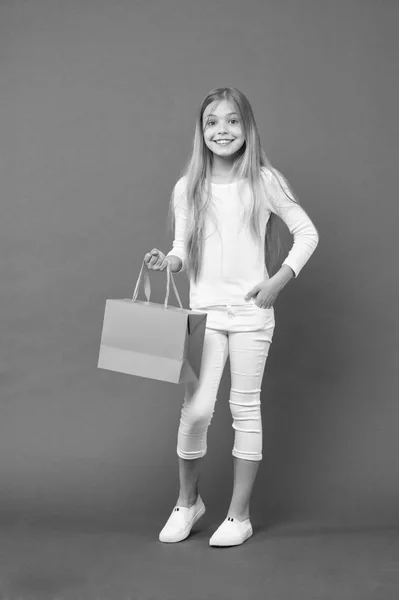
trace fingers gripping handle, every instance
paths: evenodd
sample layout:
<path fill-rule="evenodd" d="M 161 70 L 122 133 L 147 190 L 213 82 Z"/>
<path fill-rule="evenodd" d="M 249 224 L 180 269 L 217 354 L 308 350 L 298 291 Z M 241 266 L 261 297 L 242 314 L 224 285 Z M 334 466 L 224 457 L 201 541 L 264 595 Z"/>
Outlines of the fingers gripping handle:
<path fill-rule="evenodd" d="M 143 261 L 139 276 L 137 280 L 132 300 L 135 302 L 137 298 L 138 294 L 143 273 L 144 269 L 144 292 L 148 302 L 150 302 L 151 288 L 150 282 L 149 271 L 148 267 L 143 259 Z M 176 297 L 181 308 L 183 308 L 176 286 L 174 281 L 169 262 L 167 262 L 167 284 L 166 295 L 164 304 L 164 308 L 168 308 L 168 303 L 170 288 L 170 279 L 172 282 Z"/>

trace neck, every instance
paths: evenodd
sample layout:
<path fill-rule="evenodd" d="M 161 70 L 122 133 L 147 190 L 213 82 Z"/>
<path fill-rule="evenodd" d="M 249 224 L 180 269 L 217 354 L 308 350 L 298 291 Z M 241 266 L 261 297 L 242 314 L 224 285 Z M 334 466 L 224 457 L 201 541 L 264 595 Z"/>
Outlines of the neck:
<path fill-rule="evenodd" d="M 234 161 L 228 160 L 220 159 L 220 157 L 215 157 L 213 161 L 212 168 L 212 174 L 225 176 L 231 174 L 232 169 L 233 167 Z"/>

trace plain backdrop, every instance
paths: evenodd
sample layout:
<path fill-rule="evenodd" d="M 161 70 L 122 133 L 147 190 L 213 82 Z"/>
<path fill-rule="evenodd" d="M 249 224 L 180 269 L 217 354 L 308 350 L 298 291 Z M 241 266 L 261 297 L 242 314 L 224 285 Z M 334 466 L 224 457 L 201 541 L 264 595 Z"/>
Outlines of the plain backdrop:
<path fill-rule="evenodd" d="M 398 199 L 396 190 L 398 155 L 398 3 L 393 1 L 351 0 L 246 0 L 150 0 L 0 0 L 0 265 L 1 340 L 0 345 L 0 509 L 3 520 L 46 518 L 90 521 L 125 526 L 144 516 L 165 520 L 178 494 L 177 431 L 184 391 L 182 386 L 100 370 L 97 363 L 106 298 L 131 298 L 145 252 L 157 247 L 168 253 L 174 240 L 166 225 L 169 197 L 190 152 L 197 112 L 204 96 L 214 87 L 233 86 L 245 93 L 253 107 L 265 152 L 274 166 L 284 173 L 320 232 L 320 245 L 301 273 L 281 293 L 275 305 L 276 329 L 262 384 L 264 455 L 253 493 L 252 513 L 269 522 L 308 519 L 326 522 L 399 524 L 398 283 L 397 255 Z M 231 493 L 233 432 L 228 404 L 230 377 L 228 360 L 219 391 L 215 415 L 208 433 L 208 453 L 203 462 L 200 490 L 210 511 L 221 516 L 227 511 Z M 152 302 L 164 302 L 166 273 L 152 272 Z M 189 285 L 185 273 L 174 276 L 184 306 L 188 308 Z"/>

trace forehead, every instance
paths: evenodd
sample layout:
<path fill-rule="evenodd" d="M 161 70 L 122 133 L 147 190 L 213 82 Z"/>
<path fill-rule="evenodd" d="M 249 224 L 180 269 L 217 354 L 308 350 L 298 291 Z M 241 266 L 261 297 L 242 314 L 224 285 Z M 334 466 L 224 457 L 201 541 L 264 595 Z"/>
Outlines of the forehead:
<path fill-rule="evenodd" d="M 225 99 L 220 101 L 216 101 L 207 106 L 202 117 L 205 118 L 210 114 L 213 114 L 221 117 L 231 112 L 235 112 L 238 114 L 237 108 L 234 103 L 233 103 Z"/>

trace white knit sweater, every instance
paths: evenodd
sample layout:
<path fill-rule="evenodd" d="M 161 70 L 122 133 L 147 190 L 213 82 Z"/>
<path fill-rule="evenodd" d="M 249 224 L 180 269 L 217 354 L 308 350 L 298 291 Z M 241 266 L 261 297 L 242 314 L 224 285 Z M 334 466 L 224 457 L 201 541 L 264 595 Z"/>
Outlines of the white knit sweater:
<path fill-rule="evenodd" d="M 245 208 L 250 208 L 252 201 L 248 184 L 244 182 L 242 189 L 242 202 L 238 194 L 238 182 L 227 184 L 211 183 L 212 193 L 212 205 L 220 236 L 211 218 L 207 216 L 205 230 L 204 251 L 202 271 L 198 282 L 190 281 L 190 309 L 197 309 L 215 305 L 241 305 L 246 304 L 244 297 L 254 285 L 269 277 L 264 260 L 264 243 L 267 223 L 272 212 L 277 214 L 284 221 L 293 237 L 293 245 L 283 263 L 292 269 L 296 278 L 318 245 L 319 235 L 314 225 L 302 207 L 285 196 L 274 176 L 269 170 L 262 169 L 262 175 L 266 180 L 269 199 L 265 198 L 260 217 L 261 244 L 258 246 L 250 233 L 248 216 L 244 215 Z M 179 272 L 186 271 L 186 257 L 184 243 L 187 219 L 187 207 L 185 189 L 185 178 L 181 177 L 175 185 L 173 195 L 175 214 L 175 237 L 172 250 L 166 254 L 178 256 L 182 261 L 182 268 Z M 285 186 L 280 178 L 281 185 Z"/>

